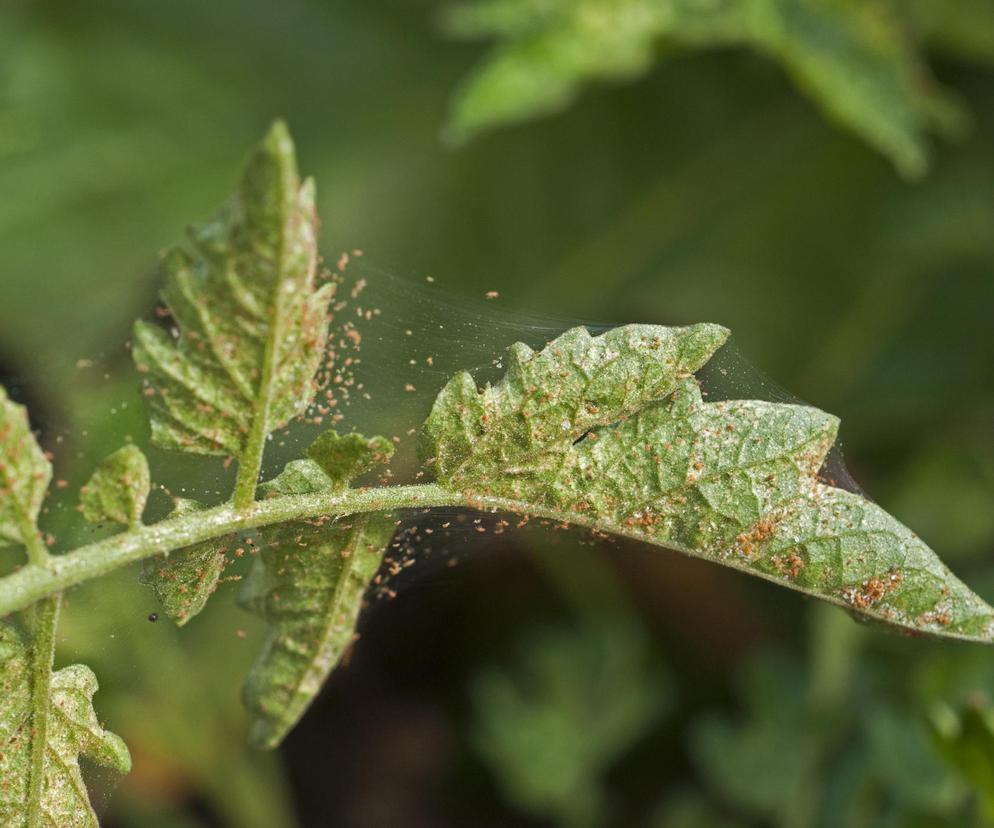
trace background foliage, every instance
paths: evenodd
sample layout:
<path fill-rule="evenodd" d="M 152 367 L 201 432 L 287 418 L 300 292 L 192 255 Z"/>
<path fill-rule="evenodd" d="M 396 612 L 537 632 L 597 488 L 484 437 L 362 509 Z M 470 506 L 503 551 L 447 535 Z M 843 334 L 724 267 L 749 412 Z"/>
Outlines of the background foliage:
<path fill-rule="evenodd" d="M 707 39 L 676 34 L 677 11 L 716 16 L 725 3 L 502 0 L 451 11 L 436 2 L 306 0 L 151 4 L 127 0 L 45 1 L 0 7 L 0 380 L 31 408 L 68 493 L 126 436 L 145 446 L 148 428 L 125 346 L 133 319 L 155 306 L 154 255 L 230 190 L 244 151 L 277 113 L 292 124 L 304 170 L 317 176 L 325 256 L 359 247 L 383 267 L 413 281 L 429 274 L 449 292 L 476 299 L 499 289 L 492 306 L 604 321 L 719 322 L 732 329 L 739 349 L 790 392 L 842 417 L 847 460 L 855 476 L 887 510 L 916 529 L 984 598 L 994 599 L 994 337 L 994 111 L 992 5 L 985 0 L 849 3 L 842 0 L 754 3 L 754 22 Z M 855 624 L 839 612 L 711 566 L 622 544 L 590 548 L 580 535 L 527 531 L 453 538 L 458 567 L 425 561 L 366 619 L 362 646 L 277 756 L 248 751 L 237 689 L 263 631 L 224 594 L 182 632 L 145 620 L 154 605 L 130 571 L 70 595 L 58 664 L 85 660 L 101 678 L 100 714 L 132 747 L 135 771 L 99 800 L 109 826 L 425 825 L 896 826 L 986 824 L 994 810 L 992 772 L 994 660 L 986 649 L 906 639 Z M 585 81 L 565 96 L 539 64 L 497 109 L 466 111 L 470 84 L 521 48 L 525 30 L 567 48 L 570 72 Z M 576 19 L 665 10 L 634 52 L 571 31 Z M 905 84 L 873 85 L 873 132 L 825 103 L 869 84 L 867 65 Z M 834 23 L 803 28 L 813 39 L 757 46 L 756 23 L 825 15 Z M 397 433 L 421 421 L 436 388 L 423 387 L 378 412 Z M 157 480 L 209 493 L 222 470 L 207 463 L 201 478 L 187 481 L 167 455 L 150 451 Z M 65 543 L 93 533 L 73 510 L 52 508 L 43 525 Z M 454 150 L 446 139 L 566 104 L 556 116 L 490 129 Z M 402 291 L 383 311 L 403 328 L 419 307 Z M 943 91 L 938 110 L 917 100 L 925 64 Z M 438 356 L 457 368 L 480 363 L 474 351 L 437 343 Z M 753 374 L 731 371 L 740 396 L 769 390 Z M 808 69 L 830 44 L 839 82 Z M 837 33 L 877 47 L 868 65 Z M 387 340 L 374 354 L 386 366 L 400 354 Z M 449 38 L 474 29 L 491 45 Z M 550 97 L 540 106 L 524 98 L 529 88 Z"/>

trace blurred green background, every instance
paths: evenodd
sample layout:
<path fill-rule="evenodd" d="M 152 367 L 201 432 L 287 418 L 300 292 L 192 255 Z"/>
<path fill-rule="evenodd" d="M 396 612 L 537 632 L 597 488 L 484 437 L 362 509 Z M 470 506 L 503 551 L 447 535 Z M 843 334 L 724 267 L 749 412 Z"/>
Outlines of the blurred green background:
<path fill-rule="evenodd" d="M 752 1 L 749 21 L 722 17 L 724 0 L 503 0 L 451 15 L 431 0 L 5 1 L 0 14 L 0 379 L 31 411 L 66 489 L 44 519 L 63 549 L 89 538 L 69 498 L 99 459 L 128 439 L 146 446 L 149 433 L 126 348 L 131 322 L 156 304 L 156 253 L 213 210 L 231 188 L 244 153 L 276 115 L 289 120 L 304 171 L 317 177 L 325 257 L 362 247 L 372 295 L 390 321 L 360 367 L 364 380 L 397 390 L 408 358 L 438 355 L 438 370 L 418 373 L 416 395 L 384 394 L 352 412 L 345 425 L 400 434 L 420 423 L 446 369 L 484 364 L 513 338 L 541 339 L 568 320 L 725 323 L 739 352 L 768 376 L 736 366 L 737 393 L 761 396 L 776 385 L 842 417 L 847 464 L 862 487 L 927 540 L 988 601 L 994 596 L 994 5 L 986 0 L 905 3 L 792 0 Z M 126 828 L 464 826 L 954 826 L 994 824 L 994 654 L 983 648 L 910 639 L 857 625 L 841 612 L 711 565 L 627 543 L 590 545 L 582 535 L 531 531 L 478 537 L 468 529 L 439 544 L 446 561 L 413 547 L 425 560 L 364 618 L 362 644 L 278 754 L 249 752 L 237 693 L 260 633 L 224 590 L 183 633 L 145 619 L 155 605 L 129 570 L 70 594 L 58 660 L 85 660 L 100 677 L 97 711 L 132 747 L 136 770 L 123 780 L 92 776 L 106 824 Z M 219 499 L 227 483 L 218 466 L 150 452 L 157 481 Z M 413 287 L 427 276 L 463 306 Z M 433 333 L 435 318 L 463 323 L 450 338 Z M 495 34 L 503 45 L 458 41 L 453 35 Z"/>

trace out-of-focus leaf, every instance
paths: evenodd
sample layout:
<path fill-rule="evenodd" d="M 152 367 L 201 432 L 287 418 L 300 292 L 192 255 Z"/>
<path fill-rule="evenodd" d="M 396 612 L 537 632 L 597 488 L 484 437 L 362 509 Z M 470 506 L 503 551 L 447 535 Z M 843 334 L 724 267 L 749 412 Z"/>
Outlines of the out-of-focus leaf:
<path fill-rule="evenodd" d="M 929 44 L 954 57 L 988 63 L 994 62 L 994 2 L 987 0 L 910 0 L 905 4 L 912 13 L 915 24 L 923 33 Z"/>
<path fill-rule="evenodd" d="M 901 669 L 903 658 L 890 662 L 887 645 L 902 644 L 891 636 L 879 636 L 821 608 L 816 615 L 807 664 L 782 653 L 763 652 L 746 660 L 739 681 L 738 712 L 732 716 L 707 714 L 691 724 L 690 750 L 707 789 L 732 811 L 783 828 L 799 828 L 813 824 L 844 828 L 885 825 L 915 827 L 972 825 L 968 789 L 942 760 L 930 738 L 924 710 L 945 707 L 930 700 L 931 692 L 922 697 L 919 678 Z M 986 662 L 985 650 L 960 648 L 955 652 L 939 647 L 927 649 L 922 665 L 924 676 L 936 669 L 956 686 L 969 686 L 971 679 L 948 673 Z"/>
<path fill-rule="evenodd" d="M 503 123 L 512 123 L 565 108 L 575 99 L 583 82 L 595 78 L 623 79 L 639 76 L 652 65 L 654 43 L 665 28 L 668 15 L 663 5 L 639 0 L 619 2 L 581 3 L 571 0 L 498 0 L 453 7 L 447 16 L 446 25 L 451 34 L 460 37 L 497 37 L 500 42 L 484 63 L 476 69 L 457 92 L 447 130 L 452 140 L 463 140 L 488 127 Z"/>
<path fill-rule="evenodd" d="M 51 478 L 51 465 L 31 433 L 26 408 L 10 400 L 4 388 L 0 385 L 0 545 L 17 544 L 26 545 L 31 543 L 36 531 L 37 517 Z"/>
<path fill-rule="evenodd" d="M 743 703 L 747 706 L 748 717 L 739 727 L 719 718 L 703 718 L 695 724 L 691 748 L 694 756 L 712 786 L 750 815 L 775 818 L 777 824 L 806 825 L 818 808 L 818 763 L 823 746 L 822 740 L 806 732 L 811 728 L 805 703 L 806 681 L 800 666 L 785 657 L 767 656 L 747 664 L 742 689 Z"/>
<path fill-rule="evenodd" d="M 46 823 L 61 828 L 97 828 L 97 819 L 90 804 L 78 763 L 80 755 L 123 774 L 130 772 L 131 762 L 129 752 L 121 739 L 101 727 L 92 706 L 92 697 L 98 688 L 96 678 L 90 669 L 82 665 L 71 665 L 52 674 L 47 698 L 43 701 L 48 708 L 40 812 Z M 36 732 L 32 725 L 32 718 L 39 705 L 32 697 L 33 679 L 31 649 L 17 629 L 9 623 L 0 623 L 0 777 L 0 823 L 11 828 L 21 828 L 27 824 L 29 788 L 32 776 L 32 755 Z"/>
<path fill-rule="evenodd" d="M 861 712 L 862 726 L 866 741 L 866 766 L 864 772 L 874 783 L 900 802 L 906 810 L 923 814 L 955 813 L 962 804 L 964 791 L 962 786 L 947 770 L 929 741 L 927 724 L 914 706 L 889 704 L 886 699 L 879 699 Z"/>
<path fill-rule="evenodd" d="M 655 828 L 739 828 L 740 823 L 723 814 L 702 795 L 687 791 L 683 791 L 669 798 L 656 810 L 651 825 Z"/>
<path fill-rule="evenodd" d="M 98 467 L 80 491 L 80 502 L 83 515 L 89 522 L 98 523 L 106 521 L 132 526 L 140 524 L 151 486 L 149 466 L 144 454 L 136 446 L 130 445 L 122 448 L 107 457 Z"/>
<path fill-rule="evenodd" d="M 964 788 L 944 769 L 912 707 L 890 705 L 888 698 L 859 696 L 854 686 L 827 708 L 816 703 L 818 689 L 795 661 L 781 656 L 764 656 L 749 663 L 741 700 L 746 709 L 739 723 L 711 715 L 696 721 L 692 729 L 691 751 L 708 788 L 739 812 L 783 828 L 798 828 L 820 821 L 830 826 L 878 825 L 887 813 L 899 825 L 952 825 L 963 810 Z"/>
<path fill-rule="evenodd" d="M 220 538 L 175 551 L 164 557 L 147 558 L 143 561 L 141 578 L 142 582 L 152 587 L 164 611 L 179 626 L 183 626 L 201 611 L 216 588 L 227 563 L 228 538 Z M 201 504 L 185 499 L 177 499 L 172 516 L 194 513 L 204 508 Z"/>
<path fill-rule="evenodd" d="M 242 697 L 254 717 L 249 739 L 258 747 L 275 748 L 298 721 L 355 639 L 355 628 L 367 589 L 380 564 L 395 527 L 388 514 L 369 514 L 328 522 L 276 526 L 262 533 L 263 546 L 242 591 L 241 604 L 267 621 L 269 632 L 262 651 L 246 681 Z M 313 459 L 292 462 L 278 477 L 260 487 L 263 495 L 341 490 L 348 478 L 390 458 L 393 444 L 381 437 L 369 439 L 354 434 L 341 437 L 331 432 L 320 436 L 307 452 Z"/>
<path fill-rule="evenodd" d="M 592 338 L 583 327 L 568 331 L 537 353 L 521 343 L 512 346 L 505 378 L 479 392 L 470 373 L 459 373 L 441 390 L 422 431 L 422 453 L 441 485 L 477 496 L 496 496 L 551 510 L 557 517 L 678 550 L 742 570 L 847 607 L 871 618 L 917 631 L 988 641 L 994 632 L 994 611 L 954 576 L 919 538 L 872 502 L 822 482 L 817 475 L 836 436 L 838 419 L 814 408 L 757 401 L 705 402 L 693 375 L 723 343 L 728 332 L 716 325 L 670 328 L 632 324 Z"/>
<path fill-rule="evenodd" d="M 927 537 L 942 537 L 945 556 L 949 559 L 979 559 L 988 554 L 994 541 L 994 511 L 988 507 L 994 500 L 994 452 L 990 447 L 953 441 L 946 436 L 920 447 L 901 470 L 894 491 L 889 499 L 896 512 L 914 517 L 920 532 Z"/>
<path fill-rule="evenodd" d="M 732 44 L 750 47 L 782 64 L 798 85 L 832 117 L 889 157 L 902 174 L 919 175 L 927 164 L 926 133 L 932 129 L 957 130 L 962 118 L 954 101 L 931 80 L 903 13 L 884 0 L 719 0 L 707 4 L 685 0 L 481 0 L 454 7 L 446 19 L 449 31 L 459 37 L 489 37 L 499 41 L 489 56 L 471 75 L 455 96 L 448 132 L 461 140 L 484 128 L 562 109 L 575 98 L 584 82 L 597 79 L 624 79 L 641 75 L 665 49 L 714 47 Z"/>
<path fill-rule="evenodd" d="M 994 710 L 989 703 L 978 699 L 959 712 L 946 705 L 937 705 L 932 716 L 933 735 L 939 753 L 970 785 L 979 797 L 989 821 L 994 821 Z"/>
<path fill-rule="evenodd" d="M 605 773 L 669 706 L 669 694 L 660 674 L 647 664 L 646 644 L 638 629 L 627 624 L 585 625 L 577 629 L 550 629 L 533 633 L 523 642 L 517 660 L 510 668 L 490 667 L 476 678 L 472 690 L 476 718 L 474 742 L 482 758 L 488 763 L 508 800 L 534 816 L 548 818 L 565 827 L 601 825 L 606 795 L 602 785 Z"/>

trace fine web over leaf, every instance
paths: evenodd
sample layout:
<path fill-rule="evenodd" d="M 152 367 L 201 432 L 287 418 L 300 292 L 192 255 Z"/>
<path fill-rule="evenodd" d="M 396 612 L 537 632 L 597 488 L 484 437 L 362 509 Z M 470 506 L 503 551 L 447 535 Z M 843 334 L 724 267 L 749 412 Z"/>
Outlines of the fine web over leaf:
<path fill-rule="evenodd" d="M 76 664 L 56 671 L 51 676 L 48 720 L 45 735 L 38 823 L 63 828 L 96 828 L 98 822 L 89 802 L 78 762 L 80 756 L 123 774 L 130 772 L 131 758 L 121 738 L 101 728 L 92 706 L 92 697 L 98 688 L 96 678 L 89 668 Z M 14 624 L 0 622 L 0 785 L 0 823 L 7 828 L 21 828 L 28 825 L 28 804 L 33 768 L 32 756 L 37 732 L 31 723 L 37 705 L 32 696 L 32 656 L 30 646 Z"/>
<path fill-rule="evenodd" d="M 164 258 L 165 286 L 161 295 L 176 322 L 172 334 L 149 322 L 136 322 L 133 353 L 136 366 L 146 377 L 146 395 L 150 403 L 153 441 L 161 447 L 203 454 L 234 456 L 240 463 L 235 502 L 243 507 L 252 501 L 267 435 L 307 409 L 316 391 L 315 375 L 323 357 L 328 328 L 327 309 L 335 285 L 317 286 L 317 228 L 313 180 L 299 180 L 293 145 L 285 126 L 278 121 L 249 159 L 237 192 L 209 224 L 190 232 L 195 254 L 176 248 Z"/>
<path fill-rule="evenodd" d="M 440 393 L 423 429 L 422 452 L 441 485 L 481 498 L 503 498 L 563 519 L 703 557 L 849 607 L 863 615 L 909 629 L 986 641 L 994 634 L 993 610 L 954 576 L 919 538 L 872 502 L 823 482 L 817 475 L 838 431 L 836 418 L 810 407 L 755 401 L 705 402 L 694 374 L 723 343 L 727 332 L 714 324 L 677 328 L 630 324 L 593 338 L 584 328 L 571 329 L 537 353 L 520 343 L 512 347 L 504 379 L 479 391 L 469 373 L 457 374 Z"/>
<path fill-rule="evenodd" d="M 261 534 L 262 549 L 242 592 L 241 601 L 245 608 L 267 620 L 269 630 L 263 649 L 246 682 L 243 697 L 254 718 L 249 738 L 256 746 L 269 748 L 277 746 L 306 710 L 355 637 L 355 627 L 368 586 L 378 570 L 395 527 L 389 515 L 374 513 L 272 527 Z M 352 478 L 390 459 L 393 444 L 380 436 L 369 440 L 357 434 L 341 436 L 331 430 L 321 435 L 308 450 L 308 458 L 290 463 L 278 477 L 262 486 L 262 491 L 269 496 L 343 491 Z"/>

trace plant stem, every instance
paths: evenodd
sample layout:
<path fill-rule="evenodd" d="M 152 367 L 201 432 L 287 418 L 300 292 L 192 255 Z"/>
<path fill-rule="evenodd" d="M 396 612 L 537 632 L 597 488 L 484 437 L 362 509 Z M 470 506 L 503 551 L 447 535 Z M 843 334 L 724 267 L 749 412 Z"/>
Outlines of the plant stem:
<path fill-rule="evenodd" d="M 145 558 L 169 552 L 236 532 L 291 521 L 322 519 L 360 513 L 424 507 L 466 505 L 470 498 L 462 494 L 449 492 L 434 484 L 416 485 L 349 490 L 342 492 L 287 496 L 253 502 L 242 510 L 231 503 L 207 510 L 184 514 L 149 526 L 140 527 L 82 547 L 68 553 L 49 557 L 44 564 L 36 563 L 33 556 L 27 566 L 0 580 L 0 618 L 23 608 L 45 597 Z"/>
<path fill-rule="evenodd" d="M 43 828 L 42 801 L 44 792 L 46 751 L 48 742 L 48 724 L 50 708 L 50 687 L 55 651 L 55 635 L 61 607 L 61 593 L 46 596 L 35 605 L 32 629 L 31 658 L 31 748 L 25 828 Z M 30 568 L 36 571 L 46 572 L 52 560 L 45 543 L 33 520 L 25 512 L 21 512 L 20 523 Z"/>
<path fill-rule="evenodd" d="M 243 509 L 248 507 L 254 502 L 255 492 L 257 487 L 259 471 L 261 467 L 262 453 L 257 448 L 264 442 L 265 434 L 261 429 L 254 426 L 250 435 L 250 444 L 239 460 L 236 481 L 232 498 L 232 502 L 236 509 Z M 263 422 L 258 417 L 257 422 Z"/>
<path fill-rule="evenodd" d="M 584 514 L 516 500 L 448 490 L 437 484 L 413 484 L 279 497 L 253 502 L 243 510 L 230 503 L 207 510 L 192 512 L 123 533 L 61 555 L 50 556 L 43 566 L 33 562 L 0 580 L 0 619 L 47 597 L 137 561 L 242 531 L 293 521 L 322 521 L 356 514 L 439 507 L 461 507 L 487 512 L 505 512 L 555 521 L 560 526 L 570 525 L 657 545 L 698 558 L 714 560 L 707 552 L 684 547 L 669 540 L 661 542 L 637 526 L 597 519 Z M 720 559 L 721 564 L 783 586 L 783 579 L 730 557 Z M 849 609 L 844 597 L 791 583 L 793 590 Z M 984 636 L 943 632 L 941 637 L 990 643 L 991 639 Z M 891 620 L 894 625 L 921 633 L 914 624 Z"/>
<path fill-rule="evenodd" d="M 49 553 L 44 541 L 35 525 L 33 519 L 23 512 L 20 517 L 20 528 L 30 564 L 37 567 L 46 567 L 50 559 Z"/>
<path fill-rule="evenodd" d="M 44 598 L 137 561 L 238 532 L 292 521 L 323 520 L 356 514 L 409 509 L 458 506 L 484 511 L 501 511 L 544 518 L 644 540 L 637 532 L 599 522 L 579 514 L 564 515 L 561 511 L 515 500 L 450 491 L 436 484 L 415 484 L 285 496 L 255 501 L 242 510 L 230 503 L 207 510 L 192 512 L 128 531 L 60 555 L 50 556 L 43 567 L 32 563 L 0 580 L 0 618 L 24 608 Z"/>
<path fill-rule="evenodd" d="M 61 595 L 57 594 L 39 602 L 36 607 L 31 651 L 32 657 L 32 691 L 31 750 L 29 784 L 25 828 L 40 828 L 43 824 L 42 804 L 45 774 L 45 757 L 48 741 L 48 723 L 50 708 L 50 688 L 55 649 L 55 635 L 61 604 Z"/>

